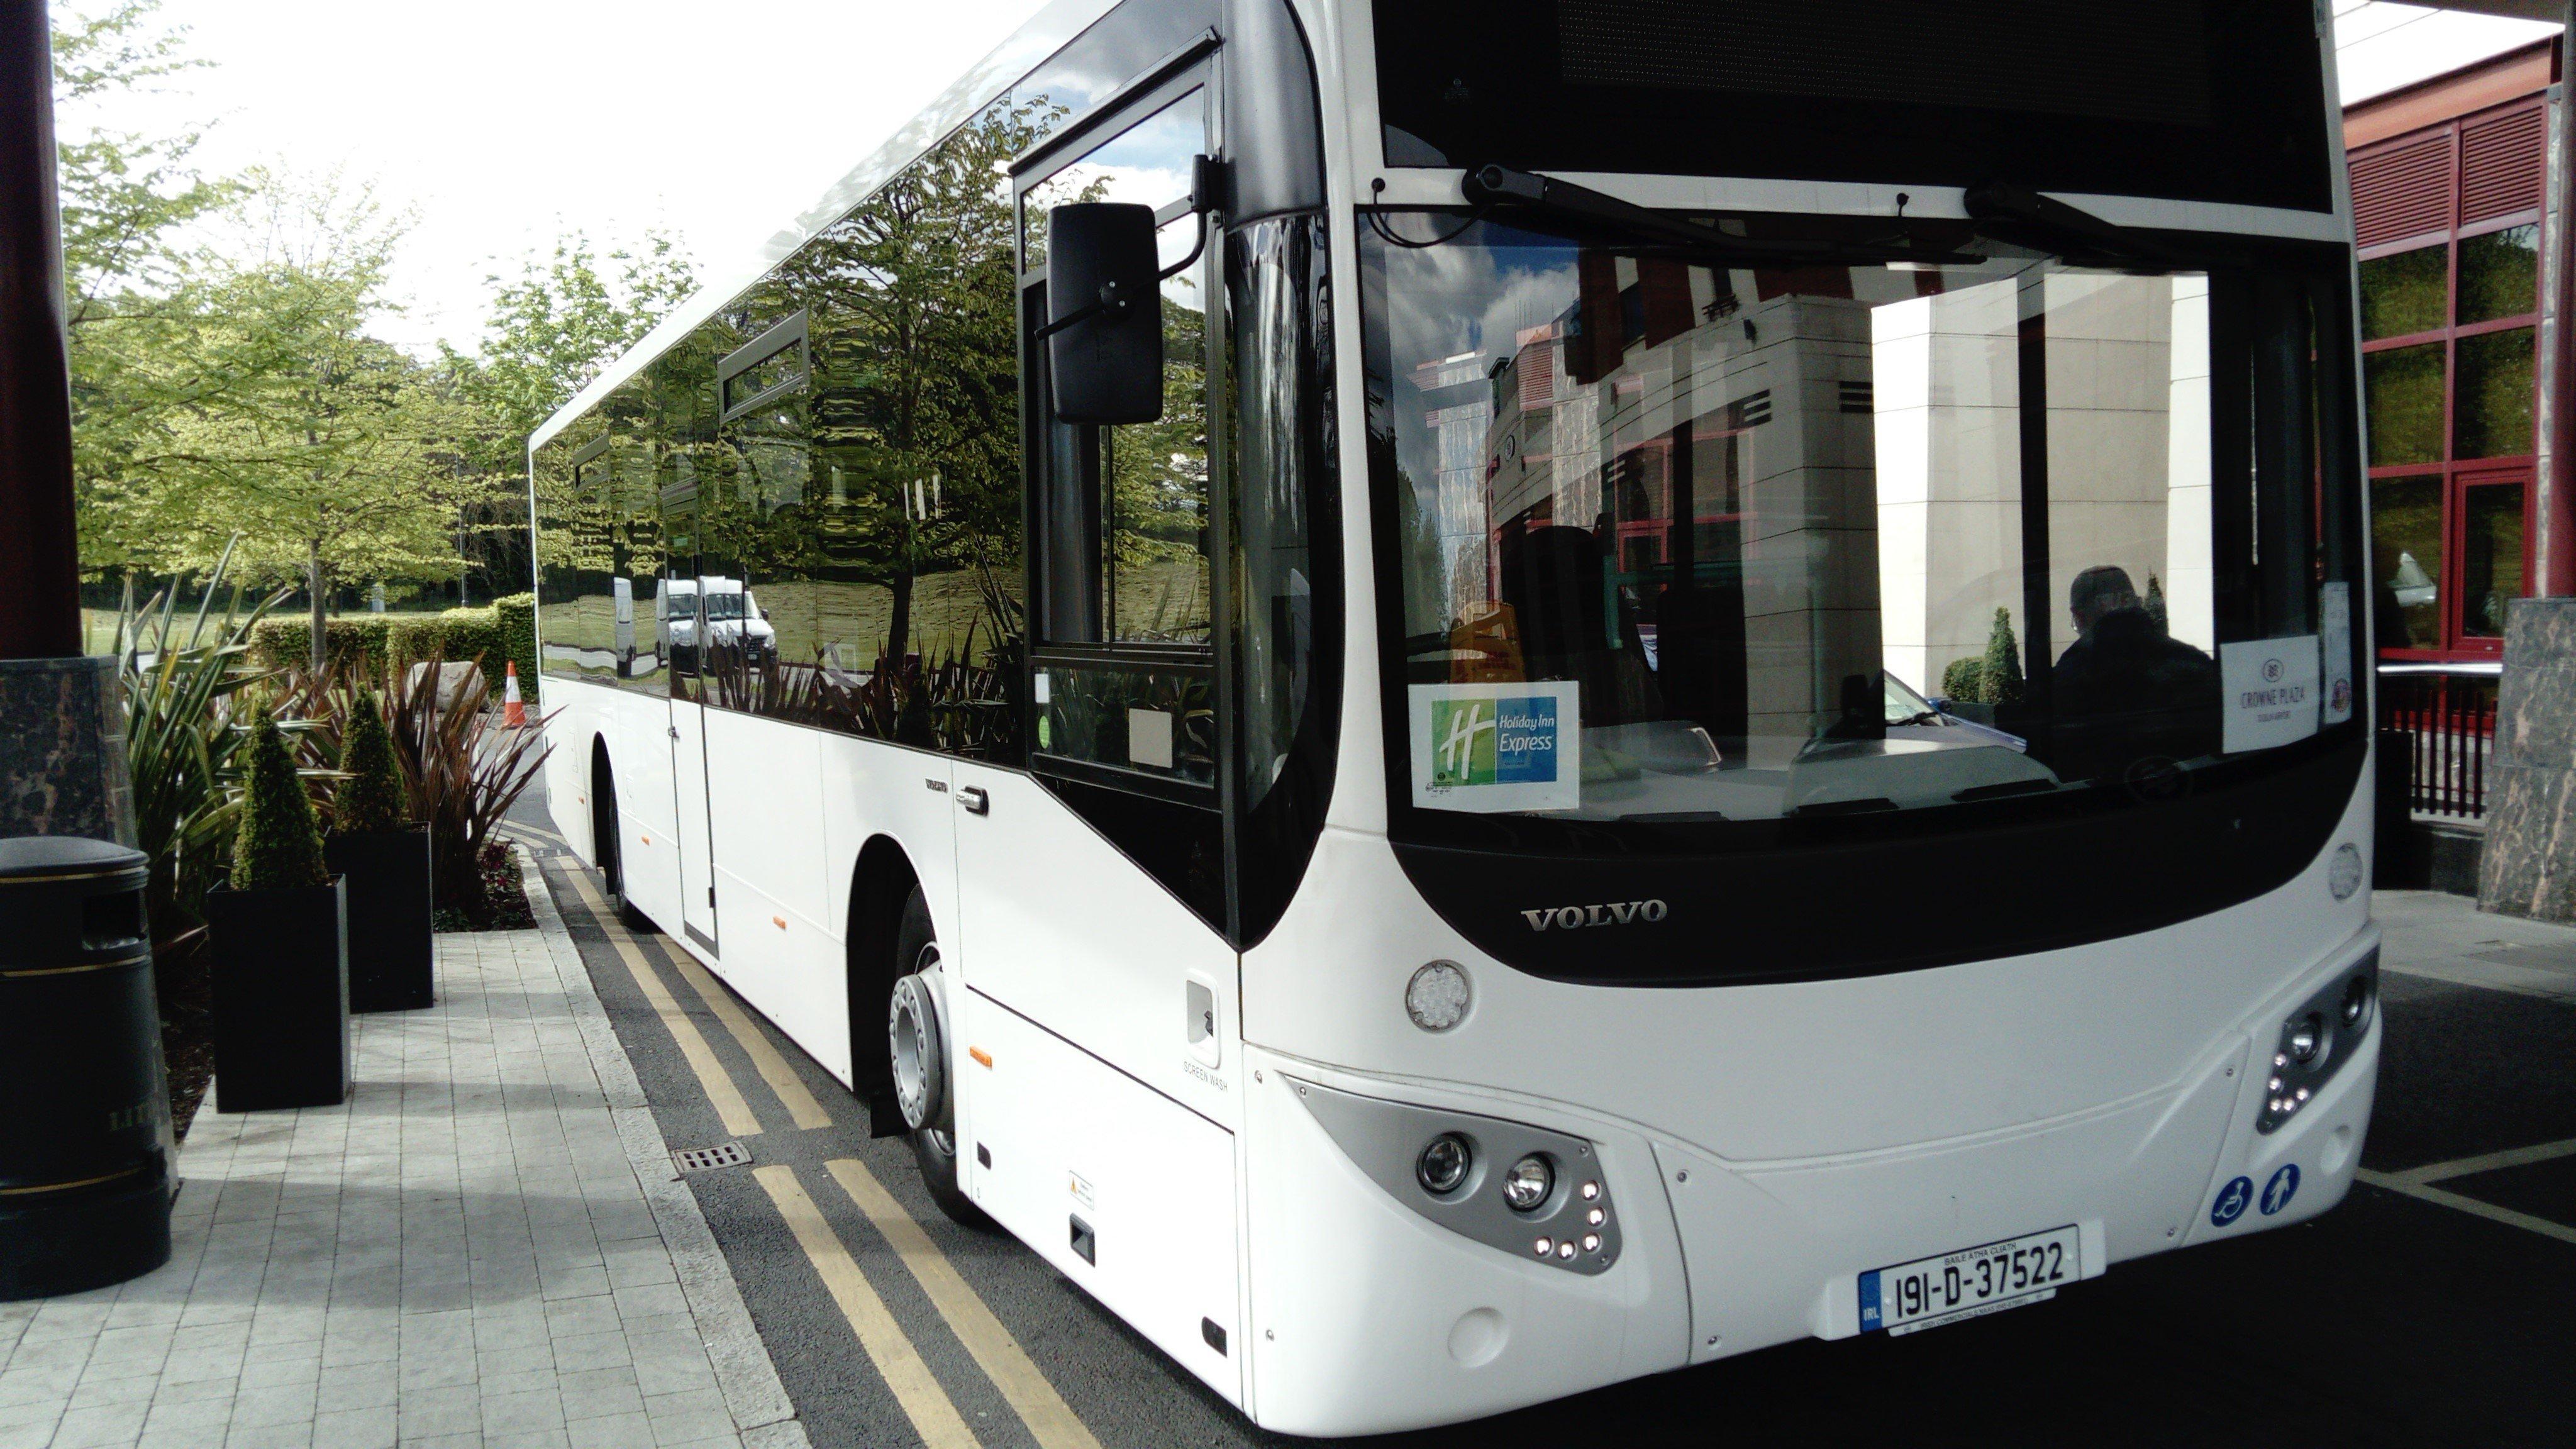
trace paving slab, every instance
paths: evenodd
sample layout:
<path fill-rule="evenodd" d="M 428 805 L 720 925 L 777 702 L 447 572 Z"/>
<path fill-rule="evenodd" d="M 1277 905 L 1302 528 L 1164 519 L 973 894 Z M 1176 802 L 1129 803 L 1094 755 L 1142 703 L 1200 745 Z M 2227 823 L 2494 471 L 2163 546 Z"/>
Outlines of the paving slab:
<path fill-rule="evenodd" d="M 237 1114 L 200 1110 L 180 1155 L 172 1262 L 124 1285 L 45 1302 L 0 1304 L 0 1449 L 72 1449 L 93 1445 L 392 1449 L 396 1444 L 725 1445 L 802 1449 L 807 1439 L 690 1189 L 672 1173 L 666 1145 L 538 870 L 524 872 L 537 929 L 440 935 L 436 1006 L 354 1019 L 352 1098 L 336 1108 Z"/>

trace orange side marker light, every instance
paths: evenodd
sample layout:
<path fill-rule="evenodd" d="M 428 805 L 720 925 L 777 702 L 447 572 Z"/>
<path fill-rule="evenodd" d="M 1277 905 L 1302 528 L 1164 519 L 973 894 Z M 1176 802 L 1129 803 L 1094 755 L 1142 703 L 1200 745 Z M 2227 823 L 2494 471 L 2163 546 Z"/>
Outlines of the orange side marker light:
<path fill-rule="evenodd" d="M 988 1069 L 993 1066 L 993 1059 L 983 1048 L 970 1046 L 968 1053 L 971 1058 Z"/>

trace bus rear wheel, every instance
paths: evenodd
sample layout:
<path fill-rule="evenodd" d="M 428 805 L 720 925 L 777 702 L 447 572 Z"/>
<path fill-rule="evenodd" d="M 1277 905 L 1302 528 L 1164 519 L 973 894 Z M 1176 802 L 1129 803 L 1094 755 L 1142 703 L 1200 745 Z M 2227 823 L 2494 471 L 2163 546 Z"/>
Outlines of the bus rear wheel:
<path fill-rule="evenodd" d="M 619 830 L 619 815 L 613 774 L 603 754 L 594 760 L 592 791 L 592 828 L 595 862 L 602 875 L 605 892 L 618 920 L 630 929 L 649 930 L 656 929 L 648 916 L 633 904 L 627 892 Z"/>
<path fill-rule="evenodd" d="M 908 894 L 898 930 L 894 959 L 900 975 L 890 992 L 887 1016 L 888 1042 L 897 1098 L 924 1184 L 941 1212 L 960 1224 L 981 1229 L 994 1226 L 959 1186 L 947 1023 L 943 1018 L 939 974 L 941 958 L 925 897 L 917 885 Z"/>

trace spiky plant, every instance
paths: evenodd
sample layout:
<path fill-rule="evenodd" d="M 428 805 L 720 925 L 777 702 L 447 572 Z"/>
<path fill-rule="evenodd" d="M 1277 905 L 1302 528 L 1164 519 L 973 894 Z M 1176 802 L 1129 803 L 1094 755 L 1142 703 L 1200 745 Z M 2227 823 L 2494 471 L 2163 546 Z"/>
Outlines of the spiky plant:
<path fill-rule="evenodd" d="M 351 703 L 337 767 L 347 777 L 339 783 L 333 800 L 334 835 L 382 833 L 400 829 L 407 817 L 409 796 L 378 697 L 373 689 L 361 689 Z"/>
<path fill-rule="evenodd" d="M 327 885 L 329 880 L 310 800 L 287 739 L 274 720 L 263 716 L 252 729 L 231 881 L 234 890 L 282 890 Z"/>

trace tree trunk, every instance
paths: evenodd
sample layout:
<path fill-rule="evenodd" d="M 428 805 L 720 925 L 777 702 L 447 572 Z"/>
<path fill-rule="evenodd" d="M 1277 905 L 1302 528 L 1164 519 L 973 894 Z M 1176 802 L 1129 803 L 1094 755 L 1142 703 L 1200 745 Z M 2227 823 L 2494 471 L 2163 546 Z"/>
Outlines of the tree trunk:
<path fill-rule="evenodd" d="M 321 675 L 327 661 L 326 610 L 323 569 L 317 543 L 308 546 L 308 588 L 311 600 L 310 617 L 309 667 L 316 676 Z"/>
<path fill-rule="evenodd" d="M 891 613 L 885 653 L 888 664 L 899 668 L 909 647 L 909 610 L 914 582 L 912 570 L 907 567 L 898 571 L 889 582 Z"/>

